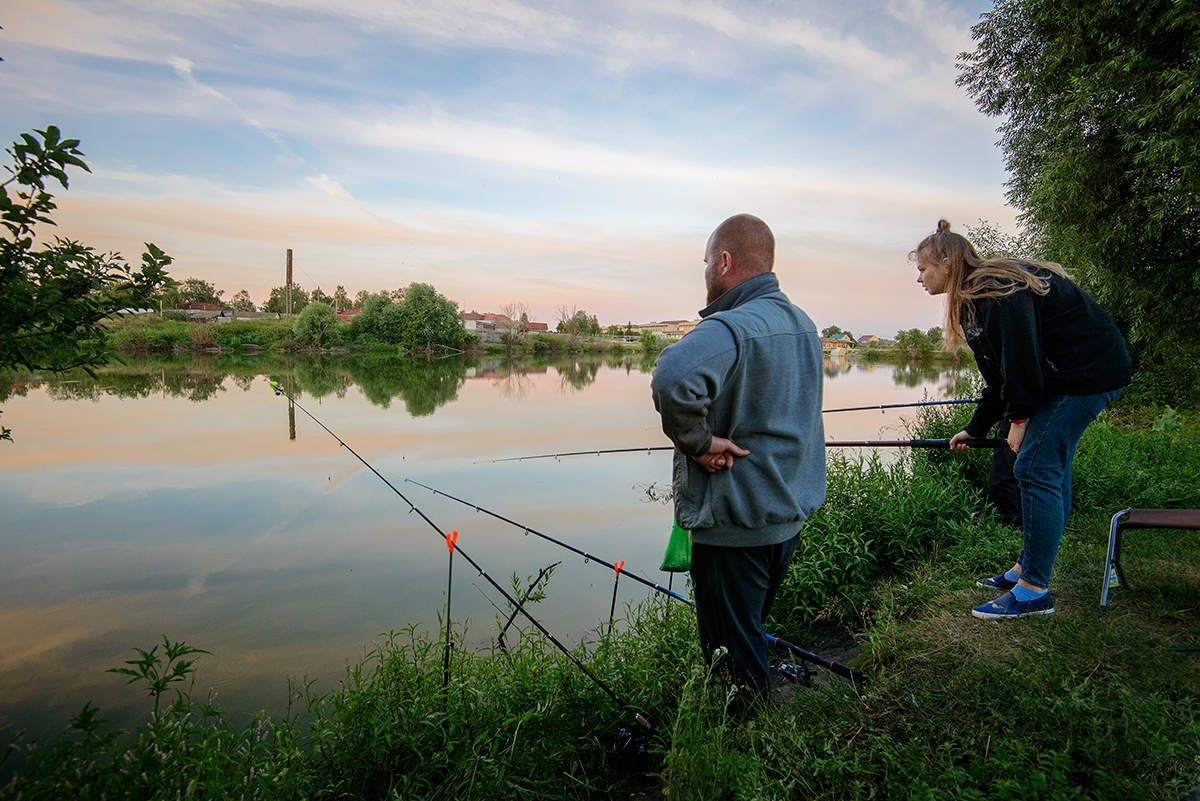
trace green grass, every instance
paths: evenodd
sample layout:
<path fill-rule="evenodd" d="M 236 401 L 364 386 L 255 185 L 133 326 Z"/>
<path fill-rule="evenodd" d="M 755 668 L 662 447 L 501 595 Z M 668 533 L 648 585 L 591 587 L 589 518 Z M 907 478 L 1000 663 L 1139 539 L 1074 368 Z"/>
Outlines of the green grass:
<path fill-rule="evenodd" d="M 1077 520 L 1058 563 L 1055 592 L 1059 613 L 1049 618 L 998 624 L 974 620 L 966 611 L 989 595 L 973 585 L 975 555 L 951 550 L 877 586 L 871 596 L 871 621 L 863 633 L 861 665 L 871 679 L 857 694 L 845 684 L 827 684 L 820 691 L 797 694 L 792 704 L 759 717 L 718 753 L 695 751 L 700 772 L 738 774 L 750 756 L 755 769 L 725 791 L 714 793 L 691 781 L 691 761 L 675 753 L 668 798 L 787 798 L 823 799 L 886 798 L 981 799 L 1016 797 L 1069 798 L 1178 798 L 1200 782 L 1200 667 L 1194 654 L 1167 651 L 1167 645 L 1195 641 L 1200 635 L 1195 595 L 1200 584 L 1200 546 L 1194 534 L 1156 535 L 1127 553 L 1136 589 L 1115 592 L 1109 612 L 1097 608 L 1107 516 L 1097 512 Z M 712 714 L 680 742 L 705 739 L 703 733 L 728 729 Z"/>
<path fill-rule="evenodd" d="M 666 797 L 674 799 L 794 798 L 813 799 L 901 798 L 984 799 L 1009 797 L 1175 799 L 1200 786 L 1200 658 L 1168 648 L 1200 642 L 1200 536 L 1195 532 L 1129 532 L 1123 554 L 1132 589 L 1114 591 L 1107 613 L 1098 606 L 1110 514 L 1124 507 L 1160 505 L 1200 507 L 1200 426 L 1194 415 L 1177 430 L 1153 431 L 1151 419 L 1127 428 L 1103 419 L 1088 429 L 1075 466 L 1076 512 L 1056 565 L 1054 593 L 1059 612 L 1050 618 L 996 623 L 974 620 L 968 610 L 990 596 L 973 579 L 1010 565 L 1020 547 L 1020 532 L 997 523 L 988 509 L 953 489 L 977 486 L 981 465 L 915 454 L 909 484 L 875 463 L 866 463 L 849 488 L 831 480 L 831 499 L 856 541 L 872 537 L 889 520 L 900 541 L 895 569 L 846 545 L 835 565 L 851 564 L 881 576 L 852 604 L 827 604 L 819 614 L 860 625 L 861 667 L 871 678 L 863 688 L 831 682 L 740 727 L 731 727 L 709 689 L 678 715 L 689 723 L 668 758 Z M 920 435 L 941 436 L 960 427 L 963 412 L 943 409 L 924 417 Z M 854 504 L 855 495 L 885 498 L 882 510 Z M 805 617 L 777 607 L 775 617 L 800 625 Z M 908 529 L 931 499 L 927 524 Z M 913 491 L 899 502 L 891 493 L 903 485 Z M 814 569 L 799 558 L 792 575 Z M 913 560 L 911 546 L 925 542 L 926 551 Z M 707 782 L 714 774 L 729 778 L 724 785 Z M 809 615 L 813 606 L 796 604 Z"/>
<path fill-rule="evenodd" d="M 1120 408 L 1088 429 L 1076 463 L 1076 514 L 1065 536 L 1053 582 L 1058 613 L 1051 617 L 998 623 L 972 619 L 968 609 L 990 597 L 973 580 L 1010 564 L 1019 548 L 1020 532 L 1000 523 L 980 494 L 987 467 L 987 453 L 910 452 L 897 462 L 832 460 L 828 502 L 810 522 L 771 620 L 772 631 L 804 644 L 815 621 L 854 629 L 861 651 L 857 666 L 870 677 L 864 686 L 829 679 L 754 717 L 731 714 L 729 688 L 700 663 L 690 609 L 656 599 L 631 610 L 614 636 L 585 641 L 575 653 L 631 706 L 655 722 L 649 762 L 632 768 L 613 750 L 616 728 L 631 725 L 628 714 L 536 633 L 511 638 L 508 653 L 455 649 L 449 692 L 442 688 L 442 643 L 412 630 L 386 635 L 335 691 L 319 696 L 293 687 L 296 715 L 243 725 L 169 681 L 173 668 L 141 656 L 137 692 L 160 687 L 145 725 L 126 735 L 108 730 L 88 707 L 58 742 L 30 749 L 28 770 L 0 793 L 4 798 L 535 798 L 806 799 L 1179 798 L 1200 784 L 1200 656 L 1167 649 L 1200 641 L 1200 536 L 1193 532 L 1129 532 L 1123 553 L 1131 588 L 1114 590 L 1108 612 L 1098 610 L 1098 597 L 1110 514 L 1128 506 L 1200 506 L 1200 418 Z M 944 436 L 959 429 L 968 410 L 941 408 L 920 417 L 914 436 Z"/>

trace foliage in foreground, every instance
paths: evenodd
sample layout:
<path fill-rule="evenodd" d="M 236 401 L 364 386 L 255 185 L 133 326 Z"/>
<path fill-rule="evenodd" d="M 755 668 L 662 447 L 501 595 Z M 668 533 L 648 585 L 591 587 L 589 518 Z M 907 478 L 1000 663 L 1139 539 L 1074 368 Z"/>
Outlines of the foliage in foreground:
<path fill-rule="evenodd" d="M 0 187 L 0 369 L 59 370 L 100 365 L 107 360 L 101 323 L 122 307 L 144 302 L 167 278 L 165 269 L 172 259 L 149 242 L 136 272 L 118 253 L 103 254 L 80 242 L 57 237 L 50 244 L 42 243 L 38 225 L 55 225 L 51 215 L 56 205 L 46 185 L 57 182 L 64 190 L 68 188 L 68 168 L 88 169 L 75 139 L 62 139 L 57 127 L 49 126 L 33 135 L 26 133 L 6 151 L 12 162 L 4 167 L 8 175 Z M 10 430 L 0 426 L 0 439 L 11 439 Z"/>
<path fill-rule="evenodd" d="M 456 631 L 448 690 L 443 684 L 443 643 L 410 629 L 386 635 L 360 664 L 352 666 L 338 689 L 322 696 L 294 687 L 289 698 L 306 712 L 275 721 L 261 714 L 246 728 L 236 727 L 216 705 L 195 699 L 186 687 L 167 697 L 170 686 L 192 677 L 194 648 L 167 640 L 117 669 L 149 692 L 153 706 L 148 722 L 130 735 L 109 729 L 90 704 L 71 721 L 70 730 L 49 746 L 28 748 L 29 768 L 0 791 L 0 797 L 18 799 L 103 798 L 429 798 L 606 798 L 631 791 L 643 777 L 622 770 L 616 747 L 618 727 L 633 725 L 613 702 L 536 632 L 524 632 L 503 651 L 480 652 L 463 647 L 464 632 Z M 678 677 L 695 658 L 691 616 L 685 607 L 653 601 L 630 611 L 621 629 L 582 644 L 575 652 L 631 705 L 655 722 L 677 706 Z"/>

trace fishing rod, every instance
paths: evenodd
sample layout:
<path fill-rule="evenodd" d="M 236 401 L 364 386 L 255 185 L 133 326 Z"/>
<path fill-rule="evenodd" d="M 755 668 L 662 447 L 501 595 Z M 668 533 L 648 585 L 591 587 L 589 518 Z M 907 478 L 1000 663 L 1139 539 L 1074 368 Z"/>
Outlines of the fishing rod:
<path fill-rule="evenodd" d="M 904 447 L 934 449 L 949 449 L 950 438 L 936 438 L 932 439 L 883 440 L 837 441 L 826 442 L 826 447 Z M 970 448 L 982 448 L 993 449 L 1007 446 L 1007 441 L 1003 439 L 991 438 L 968 438 L 962 442 Z"/>
<path fill-rule="evenodd" d="M 605 449 L 542 454 L 481 460 L 476 460 L 472 464 L 485 464 L 515 461 L 588 455 L 596 455 L 622 453 L 633 453 L 676 450 L 672 445 L 631 448 Z M 949 449 L 950 438 L 936 439 L 829 441 L 824 442 L 826 447 L 902 447 L 942 449 Z M 963 441 L 970 448 L 998 448 L 1007 446 L 1006 440 L 990 438 L 974 438 Z"/>
<path fill-rule="evenodd" d="M 648 735 L 654 729 L 645 717 L 626 702 L 612 689 L 589 669 L 563 644 L 552 634 L 456 543 L 457 531 L 453 538 L 444 531 L 393 484 L 333 431 L 299 403 L 278 382 L 267 380 L 277 396 L 284 396 L 299 409 L 335 439 L 392 490 L 403 501 L 409 506 L 409 513 L 416 512 L 451 548 L 451 554 L 455 551 L 473 567 L 481 576 L 528 620 L 582 672 L 597 686 L 602 690 L 624 711 L 631 714 L 634 722 L 645 729 Z M 631 738 L 622 730 L 621 738 L 623 743 L 627 742 L 636 747 L 644 747 L 644 738 Z"/>
<path fill-rule="evenodd" d="M 544 533 L 476 504 L 433 487 L 411 478 L 405 478 L 404 481 L 426 489 L 436 496 L 442 496 L 520 529 L 527 534 L 531 534 L 571 551 L 584 558 L 585 562 L 594 562 L 598 565 L 614 569 L 617 564 L 588 553 L 550 535 Z M 767 634 L 768 641 L 789 650 L 799 658 L 827 669 L 836 674 L 853 682 L 865 682 L 865 676 L 852 668 L 819 656 L 787 641 Z M 639 575 L 625 569 L 622 562 L 618 575 L 629 578 L 683 603 L 691 607 L 695 605 L 692 600 Z"/>
<path fill-rule="evenodd" d="M 822 413 L 829 413 L 866 410 L 884 410 L 893 408 L 920 407 L 938 405 L 946 405 L 972 403 L 977 403 L 981 401 L 981 398 L 970 398 L 968 399 L 956 399 L 936 401 L 930 401 L 874 405 L 838 408 L 822 410 Z"/>

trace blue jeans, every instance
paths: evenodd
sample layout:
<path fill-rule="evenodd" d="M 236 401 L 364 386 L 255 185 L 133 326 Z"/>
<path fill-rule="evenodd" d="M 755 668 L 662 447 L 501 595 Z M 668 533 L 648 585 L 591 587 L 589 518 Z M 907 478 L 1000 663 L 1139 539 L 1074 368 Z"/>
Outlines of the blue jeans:
<path fill-rule="evenodd" d="M 1031 416 L 1013 470 L 1020 487 L 1024 544 L 1018 563 L 1022 567 L 1021 578 L 1035 586 L 1048 587 L 1064 530 L 1071 514 L 1071 468 L 1078 442 L 1088 426 L 1108 404 L 1121 393 L 1119 389 L 1092 395 L 1061 395 L 1049 397 Z"/>

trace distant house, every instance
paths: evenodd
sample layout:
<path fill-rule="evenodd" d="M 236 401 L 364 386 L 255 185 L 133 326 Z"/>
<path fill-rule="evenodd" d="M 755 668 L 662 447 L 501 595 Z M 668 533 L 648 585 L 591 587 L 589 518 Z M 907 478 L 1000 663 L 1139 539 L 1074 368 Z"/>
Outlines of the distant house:
<path fill-rule="evenodd" d="M 834 344 L 834 347 L 842 347 L 853 348 L 856 344 L 855 340 L 850 335 L 843 332 L 827 338 L 823 338 L 823 343 L 826 339 Z"/>
<path fill-rule="evenodd" d="M 686 333 L 695 328 L 699 321 L 679 320 L 658 321 L 634 326 L 634 331 L 646 331 L 652 334 L 671 340 L 678 340 Z"/>
<path fill-rule="evenodd" d="M 505 314 L 490 313 L 464 312 L 459 315 L 465 323 L 474 322 L 487 322 L 503 324 L 510 326 L 515 322 Z"/>
<path fill-rule="evenodd" d="M 480 334 L 482 341 L 499 341 L 499 332 L 511 330 L 515 328 L 523 332 L 533 331 L 538 332 L 549 332 L 549 325 L 543 322 L 523 321 L 516 321 L 504 314 L 492 313 L 464 312 L 459 314 L 467 331 Z"/>
<path fill-rule="evenodd" d="M 349 321 L 353 316 L 361 313 L 363 311 L 359 308 L 354 308 L 352 309 L 337 309 L 336 312 L 340 320 Z"/>
<path fill-rule="evenodd" d="M 875 335 L 865 335 L 858 338 L 858 343 L 867 346 L 878 346 L 881 340 Z"/>

